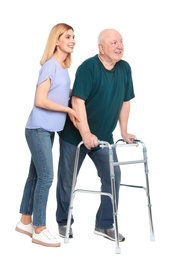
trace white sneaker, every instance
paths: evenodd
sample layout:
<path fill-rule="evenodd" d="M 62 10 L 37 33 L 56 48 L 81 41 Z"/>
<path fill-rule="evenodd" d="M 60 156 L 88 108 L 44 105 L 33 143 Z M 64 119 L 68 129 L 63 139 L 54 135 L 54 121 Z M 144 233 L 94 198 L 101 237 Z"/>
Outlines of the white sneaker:
<path fill-rule="evenodd" d="M 24 225 L 26 224 L 24 224 L 20 221 L 19 221 L 16 226 L 15 230 L 19 232 L 30 236 L 31 237 L 32 237 L 34 229 L 34 227 L 32 223 L 28 224 Z"/>
<path fill-rule="evenodd" d="M 43 231 L 38 234 L 37 234 L 34 232 L 33 231 L 32 242 L 38 244 L 45 246 L 52 247 L 59 247 L 61 244 L 49 231 L 48 229 L 44 229 Z"/>

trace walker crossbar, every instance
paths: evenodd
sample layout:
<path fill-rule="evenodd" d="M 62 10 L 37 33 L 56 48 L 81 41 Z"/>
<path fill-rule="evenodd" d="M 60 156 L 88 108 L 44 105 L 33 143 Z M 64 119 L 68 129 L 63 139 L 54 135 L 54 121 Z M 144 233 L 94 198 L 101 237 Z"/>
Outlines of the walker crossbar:
<path fill-rule="evenodd" d="M 111 193 L 108 193 L 99 191 L 80 189 L 75 189 L 77 178 L 78 162 L 79 158 L 80 148 L 83 143 L 84 142 L 80 142 L 77 147 L 76 152 L 74 168 L 72 186 L 70 202 L 68 214 L 67 225 L 66 232 L 64 240 L 64 244 L 69 242 L 69 238 L 71 222 L 73 207 L 74 197 L 77 192 L 79 192 L 109 196 L 112 202 L 113 210 L 113 214 L 115 234 L 115 252 L 120 255 L 121 251 L 121 250 L 119 246 L 118 231 L 118 222 L 117 217 L 118 213 L 116 203 L 116 198 L 115 179 L 115 175 L 114 171 L 116 166 L 132 164 L 143 163 L 144 165 L 145 174 L 146 180 L 146 187 L 134 185 L 122 184 L 120 185 L 130 187 L 141 188 L 145 189 L 147 195 L 148 203 L 149 220 L 150 228 L 150 240 L 153 241 L 155 240 L 153 225 L 151 209 L 150 194 L 149 190 L 148 169 L 147 156 L 146 147 L 144 143 L 142 141 L 138 140 L 133 140 L 133 144 L 129 144 L 125 143 L 123 139 L 119 139 L 116 143 L 112 145 L 105 141 L 98 141 L 100 147 L 103 149 L 106 147 L 109 149 L 109 159 L 110 171 L 111 189 Z M 141 160 L 128 161 L 120 162 L 114 162 L 113 157 L 113 149 L 115 149 L 118 147 L 122 147 L 139 146 L 139 144 L 142 144 L 143 148 L 143 159 Z"/>
<path fill-rule="evenodd" d="M 146 191 L 147 191 L 146 187 L 142 186 L 135 185 L 123 184 L 119 184 L 122 186 L 130 187 L 137 188 L 141 188 L 145 190 Z"/>
<path fill-rule="evenodd" d="M 97 194 L 101 195 L 105 195 L 111 198 L 112 200 L 112 194 L 104 192 L 92 190 L 80 189 L 76 189 L 73 193 L 74 196 L 77 192 L 86 193 Z"/>
<path fill-rule="evenodd" d="M 115 162 L 114 161 L 113 166 L 123 165 L 130 164 L 145 163 L 147 161 L 145 160 L 133 160 L 135 161 L 129 161 L 119 162 Z"/>

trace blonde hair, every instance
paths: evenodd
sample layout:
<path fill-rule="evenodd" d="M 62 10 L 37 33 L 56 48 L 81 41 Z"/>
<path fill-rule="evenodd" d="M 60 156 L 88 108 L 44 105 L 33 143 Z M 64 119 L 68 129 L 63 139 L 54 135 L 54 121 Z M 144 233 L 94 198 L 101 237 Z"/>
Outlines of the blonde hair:
<path fill-rule="evenodd" d="M 42 65 L 48 60 L 52 57 L 56 50 L 56 43 L 60 36 L 66 31 L 70 29 L 74 30 L 70 25 L 63 23 L 58 23 L 60 24 L 56 24 L 51 30 L 48 37 L 45 49 L 42 57 L 40 61 L 40 65 Z M 71 53 L 69 53 L 64 63 L 66 68 L 69 68 L 72 62 L 72 60 Z"/>

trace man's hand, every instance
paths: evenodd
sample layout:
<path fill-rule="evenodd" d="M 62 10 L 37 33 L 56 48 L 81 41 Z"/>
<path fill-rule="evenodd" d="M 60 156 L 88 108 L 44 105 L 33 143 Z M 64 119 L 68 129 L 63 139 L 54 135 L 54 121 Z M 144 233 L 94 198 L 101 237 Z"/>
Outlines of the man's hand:
<path fill-rule="evenodd" d="M 137 139 L 135 135 L 127 133 L 126 134 L 122 134 L 122 137 L 125 142 L 129 144 L 131 144 L 135 142 L 133 140 Z"/>
<path fill-rule="evenodd" d="M 98 146 L 99 145 L 98 142 L 98 138 L 93 134 L 89 132 L 85 133 L 82 137 L 83 142 L 86 147 L 86 148 L 90 150 L 90 149 Z"/>

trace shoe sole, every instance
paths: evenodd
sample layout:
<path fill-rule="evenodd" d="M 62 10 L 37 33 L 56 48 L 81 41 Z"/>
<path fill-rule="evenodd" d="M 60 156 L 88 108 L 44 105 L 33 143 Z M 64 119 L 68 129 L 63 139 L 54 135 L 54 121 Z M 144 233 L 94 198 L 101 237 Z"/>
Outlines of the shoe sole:
<path fill-rule="evenodd" d="M 61 245 L 61 243 L 51 244 L 42 242 L 33 238 L 32 241 L 32 242 L 43 246 L 52 247 L 60 247 Z"/>
<path fill-rule="evenodd" d="M 17 227 L 15 229 L 16 231 L 29 236 L 32 237 L 32 233 L 29 232 L 25 230 L 21 229 Z"/>
<path fill-rule="evenodd" d="M 105 234 L 98 231 L 94 230 L 94 233 L 98 235 L 102 236 L 112 241 L 114 241 L 116 240 L 111 237 Z M 118 241 L 121 242 L 125 241 L 125 238 L 124 238 L 121 240 Z"/>

